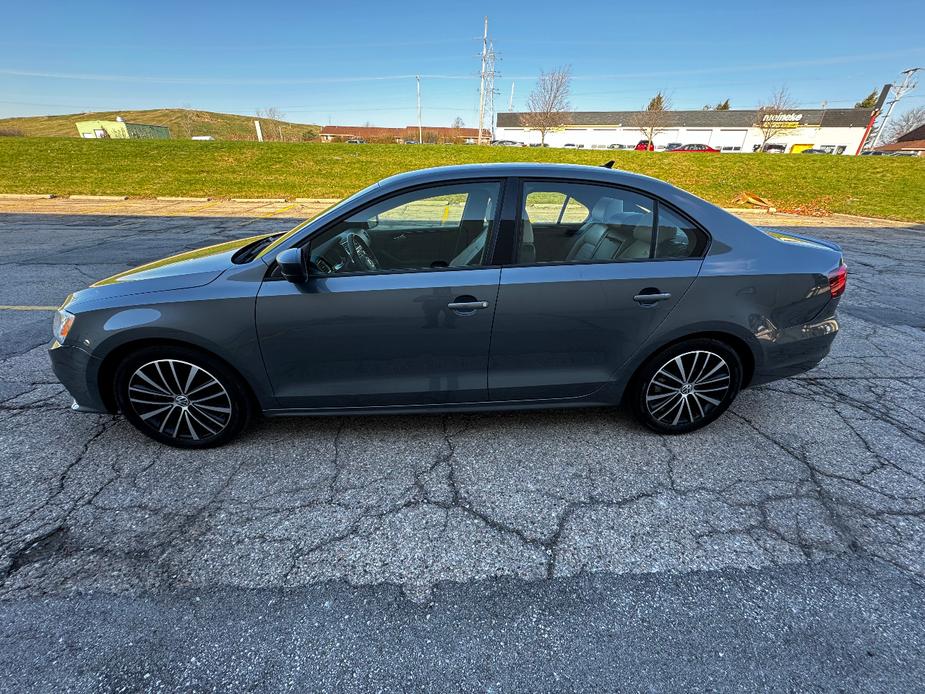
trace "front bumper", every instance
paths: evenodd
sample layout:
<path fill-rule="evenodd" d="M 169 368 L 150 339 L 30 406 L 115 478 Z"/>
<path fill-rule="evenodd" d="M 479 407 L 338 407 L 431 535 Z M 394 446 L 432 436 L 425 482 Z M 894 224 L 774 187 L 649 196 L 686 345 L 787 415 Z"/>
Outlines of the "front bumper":
<path fill-rule="evenodd" d="M 49 355 L 55 375 L 73 398 L 72 410 L 91 413 L 105 413 L 109 411 L 98 389 L 98 377 L 101 361 L 79 347 L 63 345 L 54 340 L 49 349 Z"/>

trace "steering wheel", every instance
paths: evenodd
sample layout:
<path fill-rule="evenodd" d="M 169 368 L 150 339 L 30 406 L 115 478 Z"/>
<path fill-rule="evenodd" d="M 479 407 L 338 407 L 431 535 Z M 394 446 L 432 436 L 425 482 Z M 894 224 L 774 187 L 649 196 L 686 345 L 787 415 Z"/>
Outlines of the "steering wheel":
<path fill-rule="evenodd" d="M 380 265 L 374 253 L 369 245 L 363 237 L 359 233 L 350 232 L 346 238 L 346 243 L 349 251 L 355 264 L 360 266 L 364 269 L 372 271 L 379 269 Z"/>

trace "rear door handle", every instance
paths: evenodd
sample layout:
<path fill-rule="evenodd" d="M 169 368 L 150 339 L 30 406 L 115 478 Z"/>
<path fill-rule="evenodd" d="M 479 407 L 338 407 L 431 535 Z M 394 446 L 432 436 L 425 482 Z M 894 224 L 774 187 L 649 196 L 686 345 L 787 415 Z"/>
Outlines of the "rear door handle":
<path fill-rule="evenodd" d="M 634 301 L 643 304 L 653 303 L 670 299 L 672 294 L 668 293 L 652 293 L 650 294 L 638 294 L 633 297 Z"/>
<path fill-rule="evenodd" d="M 488 308 L 488 301 L 466 301 L 464 302 L 451 302 L 447 305 L 449 309 L 460 311 L 473 311 Z"/>

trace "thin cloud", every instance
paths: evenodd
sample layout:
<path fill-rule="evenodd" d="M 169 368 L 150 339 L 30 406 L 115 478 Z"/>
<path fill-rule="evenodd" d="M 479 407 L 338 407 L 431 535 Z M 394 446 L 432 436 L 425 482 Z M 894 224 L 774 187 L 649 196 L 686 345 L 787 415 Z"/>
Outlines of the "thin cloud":
<path fill-rule="evenodd" d="M 52 72 L 8 69 L 2 68 L 0 75 L 49 79 L 106 82 L 122 82 L 156 84 L 217 85 L 239 86 L 244 85 L 276 85 L 327 84 L 410 80 L 415 79 L 416 74 L 311 78 L 218 78 L 101 74 Z M 473 80 L 476 75 L 421 74 L 421 79 L 448 80 Z"/>

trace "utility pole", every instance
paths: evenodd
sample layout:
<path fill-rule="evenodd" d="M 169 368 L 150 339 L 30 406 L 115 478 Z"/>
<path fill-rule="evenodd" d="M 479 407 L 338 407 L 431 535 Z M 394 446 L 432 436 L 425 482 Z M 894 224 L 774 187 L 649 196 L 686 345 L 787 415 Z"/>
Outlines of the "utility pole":
<path fill-rule="evenodd" d="M 420 75 L 416 76 L 417 98 L 417 120 L 419 135 L 419 144 L 423 144 L 422 127 L 421 104 L 421 96 Z"/>
<path fill-rule="evenodd" d="M 904 76 L 902 83 L 897 86 L 893 86 L 894 97 L 890 102 L 884 115 L 877 129 L 876 135 L 869 149 L 876 148 L 885 129 L 895 105 L 900 101 L 905 94 L 914 89 L 917 85 L 914 79 L 914 75 L 923 69 L 918 67 L 908 69 L 902 72 Z"/>
<path fill-rule="evenodd" d="M 512 81 L 508 107 L 508 111 L 511 112 L 513 111 L 513 104 L 515 88 L 515 83 Z"/>
<path fill-rule="evenodd" d="M 486 68 L 488 53 L 488 17 L 486 16 L 484 20 L 483 43 L 481 57 L 479 103 L 478 134 L 477 144 L 483 144 L 483 134 L 485 106 L 485 90 Z"/>

